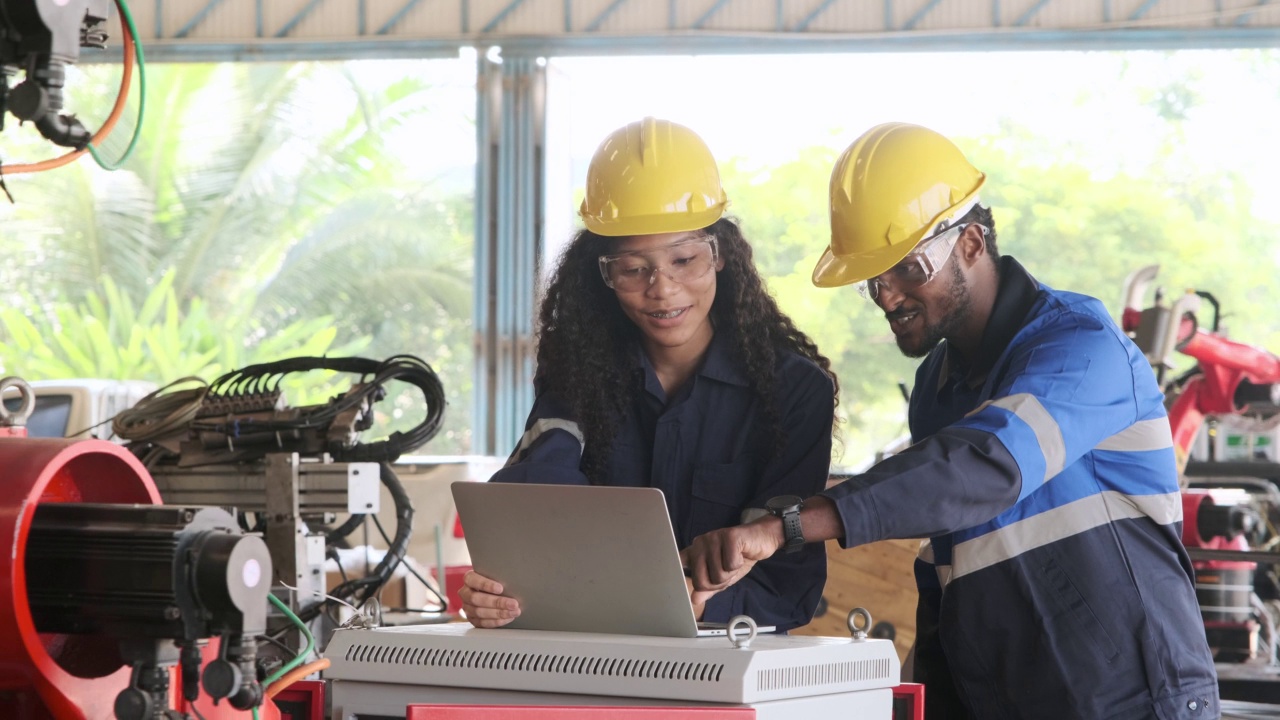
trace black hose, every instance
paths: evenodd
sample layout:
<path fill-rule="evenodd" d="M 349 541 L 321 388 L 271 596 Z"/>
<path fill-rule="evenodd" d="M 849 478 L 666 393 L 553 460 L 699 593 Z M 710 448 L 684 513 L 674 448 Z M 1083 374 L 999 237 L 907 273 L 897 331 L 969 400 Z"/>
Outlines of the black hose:
<path fill-rule="evenodd" d="M 326 529 L 324 533 L 326 537 L 326 544 L 337 544 L 342 541 L 363 523 L 367 516 L 364 514 L 354 514 L 343 523 L 337 527 L 332 529 Z"/>

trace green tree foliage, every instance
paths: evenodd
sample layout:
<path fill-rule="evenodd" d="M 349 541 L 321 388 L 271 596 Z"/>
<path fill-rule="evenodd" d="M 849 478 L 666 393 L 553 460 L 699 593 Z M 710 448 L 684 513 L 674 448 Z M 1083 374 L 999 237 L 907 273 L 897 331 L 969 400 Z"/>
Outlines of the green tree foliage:
<path fill-rule="evenodd" d="M 470 187 L 410 165 L 397 139 L 433 113 L 434 88 L 416 72 L 362 74 L 359 64 L 228 64 L 151 66 L 147 118 L 140 146 L 121 172 L 104 173 L 86 159 L 54 172 L 8 180 L 19 204 L 1 210 L 0 253 L 20 260 L 0 268 L 0 288 L 8 308 L 0 338 L 0 363 L 33 379 L 77 375 L 168 380 L 194 373 L 207 378 L 249 363 L 298 356 L 355 352 L 377 359 L 407 352 L 422 357 L 440 373 L 449 402 L 443 431 L 424 452 L 461 453 L 470 447 L 472 214 Z M 71 106 L 88 118 L 103 117 L 114 96 L 119 69 L 97 65 L 71 85 Z M 417 397 L 384 400 L 389 430 L 412 426 L 422 419 Z M 118 129 L 106 146 L 108 157 L 122 150 L 129 128 Z M 26 141 L 23 151 L 37 158 L 50 150 Z"/>
<path fill-rule="evenodd" d="M 3 371 L 29 378 L 123 378 L 147 380 L 162 384 L 190 375 L 211 379 L 237 367 L 277 359 L 283 353 L 302 355 L 347 355 L 360 352 L 367 344 L 367 338 L 336 346 L 337 331 L 331 317 L 323 316 L 296 321 L 251 346 L 239 339 L 253 324 L 244 306 L 215 314 L 200 297 L 180 307 L 170 274 L 163 277 L 138 309 L 109 276 L 101 278 L 101 290 L 91 290 L 81 303 L 53 305 L 47 312 L 29 316 L 17 308 L 0 308 L 0 324 L 8 341 L 0 344 L 0 357 L 12 359 Z M 297 402 L 321 401 L 326 395 L 301 386 L 286 389 L 286 396 Z"/>

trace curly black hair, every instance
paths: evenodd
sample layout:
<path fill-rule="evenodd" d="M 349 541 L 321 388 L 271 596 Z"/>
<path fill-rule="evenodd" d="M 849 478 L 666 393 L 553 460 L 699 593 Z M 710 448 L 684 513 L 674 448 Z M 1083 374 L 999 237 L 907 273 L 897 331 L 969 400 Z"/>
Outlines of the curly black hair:
<path fill-rule="evenodd" d="M 603 283 L 598 267 L 598 257 L 611 252 L 617 240 L 582 229 L 563 252 L 541 302 L 537 344 L 538 384 L 563 400 L 576 417 L 585 440 L 581 469 L 594 484 L 606 482 L 608 450 L 624 408 L 633 400 L 640 386 L 634 381 L 635 355 L 642 333 L 624 313 L 612 289 Z M 754 263 L 752 250 L 735 221 L 724 218 L 704 230 L 716 237 L 724 268 L 718 272 L 716 293 L 710 313 L 716 332 L 726 334 L 743 365 L 753 391 L 761 400 L 775 437 L 783 438 L 780 414 L 773 397 L 776 358 L 779 351 L 791 351 L 814 362 L 832 378 L 838 402 L 839 383 L 830 362 L 776 305 Z"/>

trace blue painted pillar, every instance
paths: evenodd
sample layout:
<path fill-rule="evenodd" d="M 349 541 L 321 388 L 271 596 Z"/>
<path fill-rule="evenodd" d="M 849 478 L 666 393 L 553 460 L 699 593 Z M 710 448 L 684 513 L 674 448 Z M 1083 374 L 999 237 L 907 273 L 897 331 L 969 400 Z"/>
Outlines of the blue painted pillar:
<path fill-rule="evenodd" d="M 475 335 L 475 372 L 473 452 L 492 455 L 509 455 L 523 431 L 523 424 L 533 400 L 535 294 L 541 259 L 543 217 L 546 77 L 545 63 L 534 57 L 491 57 L 482 48 L 478 55 L 476 128 L 477 132 Z"/>

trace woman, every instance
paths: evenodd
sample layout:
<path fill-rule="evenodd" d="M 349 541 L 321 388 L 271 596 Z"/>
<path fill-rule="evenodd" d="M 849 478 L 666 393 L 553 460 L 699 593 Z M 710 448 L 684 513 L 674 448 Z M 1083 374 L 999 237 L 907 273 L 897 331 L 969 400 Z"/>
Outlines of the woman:
<path fill-rule="evenodd" d="M 734 221 L 722 217 L 727 204 L 713 156 L 696 133 L 673 123 L 647 118 L 610 134 L 591 161 L 581 215 L 585 224 L 562 255 L 541 305 L 535 402 L 523 437 L 508 463 L 491 481 L 649 486 L 663 490 L 679 546 L 685 547 L 699 534 L 738 523 L 773 497 L 789 495 L 808 497 L 824 487 L 829 467 L 837 387 L 829 362 L 776 306 L 753 263 L 751 250 Z M 819 544 L 760 563 L 744 581 L 715 597 L 692 594 L 695 613 L 702 620 L 723 622 L 740 613 L 783 631 L 807 623 L 820 599 L 826 572 L 825 551 Z M 501 596 L 501 583 L 470 572 L 461 593 L 467 618 L 478 627 L 503 626 L 519 614 L 518 602 Z"/>

